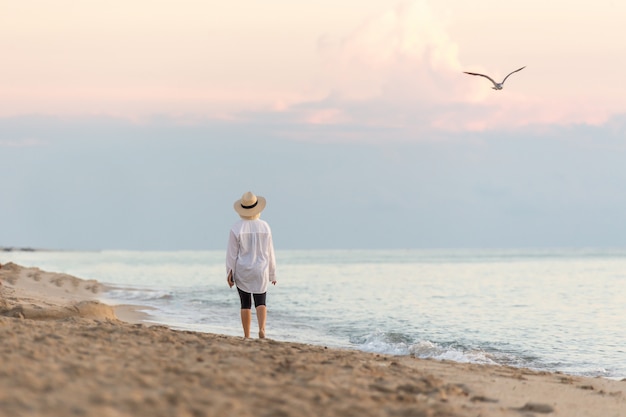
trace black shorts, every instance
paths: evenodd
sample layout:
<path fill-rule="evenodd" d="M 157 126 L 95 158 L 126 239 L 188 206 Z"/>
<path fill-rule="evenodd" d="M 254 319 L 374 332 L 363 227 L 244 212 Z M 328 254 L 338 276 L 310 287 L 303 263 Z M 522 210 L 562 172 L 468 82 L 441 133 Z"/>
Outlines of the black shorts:
<path fill-rule="evenodd" d="M 246 292 L 242 290 L 237 287 L 240 299 L 241 305 L 241 309 L 251 309 L 252 299 L 253 297 L 254 299 L 255 308 L 261 306 L 266 306 L 266 293 L 257 294 L 253 294 Z"/>

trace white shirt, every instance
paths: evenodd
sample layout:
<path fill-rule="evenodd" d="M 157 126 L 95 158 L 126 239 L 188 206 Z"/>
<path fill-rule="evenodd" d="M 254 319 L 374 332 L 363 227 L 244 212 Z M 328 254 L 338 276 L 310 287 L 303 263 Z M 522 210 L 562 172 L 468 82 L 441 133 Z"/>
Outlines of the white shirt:
<path fill-rule="evenodd" d="M 253 220 L 247 220 L 243 219 L 233 225 L 231 229 L 228 243 L 226 259 L 226 267 L 227 275 L 232 270 L 235 283 L 237 287 L 246 292 L 259 294 L 267 291 L 268 283 L 275 280 L 276 265 L 271 231 L 269 225 L 264 221 L 259 219 Z"/>

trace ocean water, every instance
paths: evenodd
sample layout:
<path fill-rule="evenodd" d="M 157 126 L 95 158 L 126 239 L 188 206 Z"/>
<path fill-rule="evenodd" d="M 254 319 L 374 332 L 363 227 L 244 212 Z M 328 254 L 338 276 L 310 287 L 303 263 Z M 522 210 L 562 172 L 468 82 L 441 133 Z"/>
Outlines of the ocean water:
<path fill-rule="evenodd" d="M 267 336 L 273 339 L 374 352 L 477 363 L 498 364 L 579 375 L 626 379 L 626 250 L 590 250 L 353 250 L 277 251 L 278 285 L 268 291 Z M 0 252 L 0 263 L 10 261 L 51 271 L 68 273 L 86 279 L 96 279 L 112 288 L 101 296 L 107 303 L 144 305 L 151 321 L 175 328 L 232 335 L 242 335 L 237 292 L 225 283 L 224 251 L 182 252 L 142 252 L 120 251 L 86 252 L 42 252 Z M 257 319 L 253 314 L 253 335 Z"/>

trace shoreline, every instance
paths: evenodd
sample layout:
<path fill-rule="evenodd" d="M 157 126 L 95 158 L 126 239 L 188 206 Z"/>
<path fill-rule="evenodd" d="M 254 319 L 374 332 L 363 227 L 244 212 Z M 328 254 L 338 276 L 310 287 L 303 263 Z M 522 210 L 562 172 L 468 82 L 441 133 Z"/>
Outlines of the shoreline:
<path fill-rule="evenodd" d="M 127 304 L 113 306 L 115 314 L 119 320 L 125 323 L 132 324 L 141 324 L 148 325 L 152 324 L 147 321 L 150 317 L 150 315 L 142 310 L 148 309 L 147 307 L 135 305 Z"/>
<path fill-rule="evenodd" d="M 136 310 L 137 306 L 110 306 L 97 301 L 102 284 L 62 274 L 46 272 L 9 263 L 0 269 L 0 378 L 0 416 L 53 416 L 62 415 L 113 416 L 217 416 L 226 415 L 249 416 L 507 416 L 621 416 L 626 408 L 626 381 L 572 376 L 503 366 L 470 364 L 402 357 L 265 339 L 252 339 L 172 329 L 163 325 L 142 323 L 147 314 Z"/>

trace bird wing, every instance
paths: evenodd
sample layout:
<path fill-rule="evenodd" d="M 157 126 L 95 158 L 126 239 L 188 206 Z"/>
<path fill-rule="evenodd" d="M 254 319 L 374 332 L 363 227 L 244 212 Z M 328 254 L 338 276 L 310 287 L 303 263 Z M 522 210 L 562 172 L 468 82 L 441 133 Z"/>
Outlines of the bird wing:
<path fill-rule="evenodd" d="M 497 83 L 490 77 L 486 75 L 478 73 L 466 72 L 463 73 L 476 76 L 481 76 L 486 78 L 490 80 L 494 85 L 495 86 L 497 86 Z"/>
<path fill-rule="evenodd" d="M 525 68 L 525 67 L 526 66 L 522 67 L 514 71 L 513 71 L 507 75 L 504 79 L 501 84 L 505 84 L 504 83 L 508 77 L 512 74 L 517 72 L 520 71 Z"/>

